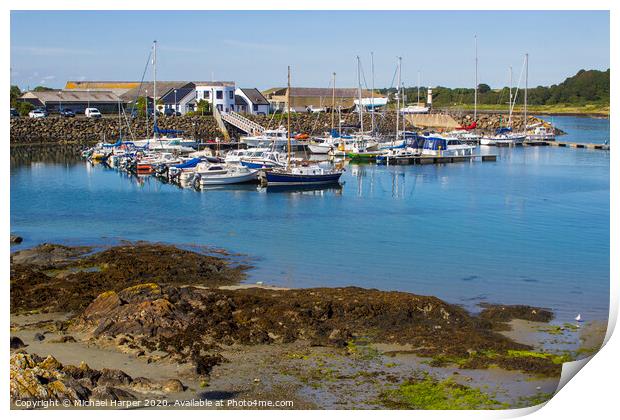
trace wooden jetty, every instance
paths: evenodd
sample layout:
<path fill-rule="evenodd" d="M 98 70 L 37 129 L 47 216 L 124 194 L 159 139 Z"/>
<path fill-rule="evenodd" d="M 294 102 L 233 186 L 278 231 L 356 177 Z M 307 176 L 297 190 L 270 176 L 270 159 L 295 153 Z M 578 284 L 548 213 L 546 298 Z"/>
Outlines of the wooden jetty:
<path fill-rule="evenodd" d="M 609 144 L 588 143 L 570 142 L 560 141 L 554 140 L 556 141 L 526 141 L 522 144 L 525 146 L 545 146 L 568 147 L 586 149 L 606 150 L 610 150 Z"/>
<path fill-rule="evenodd" d="M 391 158 L 385 163 L 388 165 L 392 165 L 396 164 L 401 165 L 418 165 L 439 164 L 443 164 L 465 162 L 479 160 L 483 162 L 493 162 L 497 160 L 497 155 L 472 155 L 468 156 L 427 156 L 399 157 Z"/>

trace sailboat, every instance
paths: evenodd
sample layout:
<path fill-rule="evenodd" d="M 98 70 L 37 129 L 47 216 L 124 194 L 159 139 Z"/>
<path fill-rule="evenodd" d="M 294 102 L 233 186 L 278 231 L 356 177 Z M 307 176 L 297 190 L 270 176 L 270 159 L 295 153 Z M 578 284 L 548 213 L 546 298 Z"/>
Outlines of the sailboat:
<path fill-rule="evenodd" d="M 339 150 L 344 153 L 348 157 L 354 160 L 372 160 L 378 155 L 382 153 L 379 149 L 379 144 L 374 137 L 374 133 L 368 134 L 364 132 L 363 109 L 364 109 L 362 97 L 361 70 L 361 65 L 360 58 L 358 55 L 357 58 L 358 100 L 357 104 L 359 115 L 360 131 L 354 135 L 354 141 L 348 144 L 344 142 L 339 146 Z M 374 117 L 374 107 L 372 107 L 373 115 Z M 374 121 L 372 127 L 374 130 Z M 374 98 L 370 99 L 374 102 Z"/>
<path fill-rule="evenodd" d="M 524 124 L 524 133 L 514 133 L 511 126 L 512 118 L 512 111 L 516 102 L 516 93 L 514 101 L 512 99 L 512 67 L 510 73 L 510 95 L 511 101 L 509 111 L 509 120 L 508 127 L 501 127 L 501 118 L 500 121 L 500 126 L 496 131 L 494 135 L 486 135 L 481 138 L 480 143 L 481 145 L 494 146 L 509 146 L 522 145 L 526 138 L 525 123 Z M 526 71 L 525 79 L 524 102 L 524 121 L 527 121 L 527 109 L 528 73 L 528 54 L 525 54 L 525 63 L 524 63 Z M 518 93 L 518 84 L 516 90 Z"/>
<path fill-rule="evenodd" d="M 157 108 L 156 104 L 157 98 L 157 79 L 156 75 L 157 57 L 157 41 L 153 41 L 152 51 L 153 57 L 152 63 L 153 75 L 153 137 L 149 138 L 147 133 L 147 139 L 134 140 L 133 144 L 138 147 L 145 147 L 150 150 L 184 153 L 195 152 L 194 148 L 198 143 L 194 140 L 185 139 L 177 136 L 182 131 L 174 130 L 165 130 L 158 127 L 157 120 Z M 148 97 L 147 100 L 147 112 L 148 110 Z M 147 121 L 148 119 L 148 111 L 147 113 Z M 171 138 L 167 136 L 172 135 Z"/>
<path fill-rule="evenodd" d="M 338 183 L 343 171 L 327 169 L 315 164 L 302 165 L 296 166 L 291 165 L 291 151 L 290 98 L 287 98 L 287 126 L 288 130 L 287 165 L 283 168 L 276 168 L 270 171 L 265 171 L 265 181 L 268 186 L 289 186 L 312 185 L 321 185 Z M 290 95 L 291 81 L 290 65 L 288 68 L 288 85 L 287 96 Z"/>
<path fill-rule="evenodd" d="M 332 90 L 331 124 L 331 129 L 329 137 L 311 139 L 308 145 L 310 152 L 314 154 L 327 154 L 338 146 L 338 144 L 342 141 L 340 129 L 336 130 L 334 126 L 335 100 L 335 95 L 336 73 L 333 73 Z M 340 108 L 339 110 L 339 116 L 340 114 Z"/>

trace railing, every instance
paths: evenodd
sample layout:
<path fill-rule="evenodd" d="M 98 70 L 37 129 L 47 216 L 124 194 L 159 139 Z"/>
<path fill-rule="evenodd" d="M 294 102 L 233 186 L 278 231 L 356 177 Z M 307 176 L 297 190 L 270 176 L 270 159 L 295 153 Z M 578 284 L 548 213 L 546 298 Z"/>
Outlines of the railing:
<path fill-rule="evenodd" d="M 259 124 L 233 111 L 229 111 L 221 114 L 222 119 L 232 125 L 248 134 L 262 134 L 265 130 L 265 128 Z"/>

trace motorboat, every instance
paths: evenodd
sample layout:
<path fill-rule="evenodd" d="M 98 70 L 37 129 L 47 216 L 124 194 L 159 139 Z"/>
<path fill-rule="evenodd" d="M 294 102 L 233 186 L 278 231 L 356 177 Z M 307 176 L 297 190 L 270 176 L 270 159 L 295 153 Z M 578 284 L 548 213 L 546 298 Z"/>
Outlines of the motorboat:
<path fill-rule="evenodd" d="M 254 136 L 243 136 L 240 138 L 240 142 L 244 143 L 249 147 L 255 148 L 264 147 L 268 147 L 274 149 L 282 149 L 287 146 L 288 138 L 288 133 L 285 127 L 281 127 L 271 130 L 265 130 L 262 134 Z M 291 147 L 297 147 L 306 143 L 306 141 L 304 140 L 292 138 L 291 141 Z"/>
<path fill-rule="evenodd" d="M 262 153 L 271 150 L 267 148 L 254 148 L 250 149 L 237 149 L 227 152 L 224 158 L 224 162 L 228 164 L 240 164 L 241 157 L 242 158 L 248 157 L 257 153 Z"/>
<path fill-rule="evenodd" d="M 553 127 L 536 126 L 533 131 L 528 133 L 526 137 L 527 141 L 553 141 L 556 139 L 556 135 L 555 131 Z"/>
<path fill-rule="evenodd" d="M 269 169 L 279 167 L 284 167 L 286 163 L 286 159 L 281 152 L 271 150 L 266 151 L 255 151 L 239 159 L 240 164 L 251 169 Z"/>
<path fill-rule="evenodd" d="M 433 156 L 471 156 L 476 146 L 467 145 L 460 140 L 454 137 L 449 137 L 438 134 L 434 134 L 421 137 L 424 139 L 422 150 L 422 155 Z"/>
<path fill-rule="evenodd" d="M 490 146 L 510 146 L 521 145 L 526 138 L 526 134 L 517 133 L 513 133 L 511 128 L 504 127 L 496 130 L 496 133 L 493 135 L 486 135 L 481 138 L 480 143 L 481 145 Z"/>
<path fill-rule="evenodd" d="M 195 182 L 201 186 L 214 185 L 236 184 L 255 181 L 258 179 L 258 169 L 251 169 L 245 166 L 202 162 L 197 165 L 195 171 L 196 175 Z"/>

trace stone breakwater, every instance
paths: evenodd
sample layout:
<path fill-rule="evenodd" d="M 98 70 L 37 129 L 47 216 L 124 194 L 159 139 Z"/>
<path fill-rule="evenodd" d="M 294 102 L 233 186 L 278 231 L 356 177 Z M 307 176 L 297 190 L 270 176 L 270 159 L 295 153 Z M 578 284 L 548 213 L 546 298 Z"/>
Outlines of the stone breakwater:
<path fill-rule="evenodd" d="M 10 143 L 14 145 L 49 143 L 69 143 L 92 144 L 103 140 L 114 141 L 119 138 L 119 121 L 115 118 L 92 119 L 50 117 L 43 119 L 18 118 L 11 120 Z M 158 121 L 159 128 L 181 130 L 186 137 L 206 141 L 224 137 L 213 116 L 182 116 L 180 117 L 161 117 Z M 291 120 L 292 131 L 320 135 L 331 130 L 331 114 L 293 114 Z M 129 121 L 129 127 L 123 122 L 122 127 L 124 138 L 144 138 L 147 133 L 147 124 L 145 119 L 137 118 Z M 507 116 L 498 114 L 485 114 L 478 117 L 478 127 L 485 132 L 491 132 L 507 122 Z M 375 114 L 375 124 L 379 132 L 387 135 L 393 133 L 396 125 L 396 114 L 392 112 Z M 284 115 L 273 116 L 249 116 L 249 118 L 268 128 L 276 128 L 287 123 Z M 347 114 L 342 116 L 342 125 L 358 125 L 358 114 Z M 512 127 L 518 131 L 523 129 L 523 116 L 514 116 Z M 453 116 L 458 123 L 467 125 L 474 120 L 470 114 L 465 116 Z M 243 133 L 231 126 L 227 126 L 232 139 L 238 139 Z M 364 115 L 364 127 L 369 129 L 371 125 L 371 115 Z M 534 117 L 528 117 L 528 125 L 542 122 Z M 408 126 L 407 129 L 419 129 L 421 128 Z"/>
<path fill-rule="evenodd" d="M 76 143 L 91 144 L 101 141 L 116 141 L 119 136 L 119 121 L 115 118 L 94 119 L 49 117 L 44 119 L 20 118 L 11 120 L 10 141 L 12 145 L 19 144 L 54 143 Z M 212 116 L 189 116 L 187 117 L 162 117 L 158 119 L 158 126 L 162 129 L 172 129 L 184 131 L 184 136 L 205 141 L 223 136 Z M 124 138 L 144 138 L 147 134 L 147 123 L 145 118 L 135 118 L 127 123 L 123 121 L 121 127 Z M 152 120 L 149 120 L 148 127 L 152 128 Z"/>

